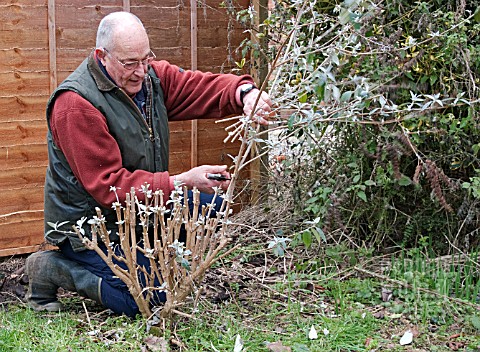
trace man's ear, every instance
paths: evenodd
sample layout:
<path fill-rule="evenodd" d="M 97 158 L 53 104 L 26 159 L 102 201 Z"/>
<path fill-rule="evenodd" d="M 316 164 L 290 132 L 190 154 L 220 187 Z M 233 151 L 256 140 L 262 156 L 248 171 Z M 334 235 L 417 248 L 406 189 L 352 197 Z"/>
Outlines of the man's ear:
<path fill-rule="evenodd" d="M 102 48 L 95 48 L 95 52 L 94 50 L 95 56 L 96 58 L 100 59 L 101 62 L 104 66 L 105 64 L 105 58 L 107 54 L 107 52 Z"/>

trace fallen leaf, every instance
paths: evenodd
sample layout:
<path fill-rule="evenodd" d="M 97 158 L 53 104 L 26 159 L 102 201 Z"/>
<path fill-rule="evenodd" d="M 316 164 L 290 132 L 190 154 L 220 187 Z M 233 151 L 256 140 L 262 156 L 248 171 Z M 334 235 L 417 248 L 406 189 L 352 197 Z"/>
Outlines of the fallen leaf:
<path fill-rule="evenodd" d="M 100 330 L 98 329 L 94 329 L 96 330 L 89 331 L 86 333 L 90 336 L 97 336 L 100 332 Z"/>
<path fill-rule="evenodd" d="M 243 349 L 243 342 L 239 334 L 237 334 L 235 342 L 234 351 L 235 352 L 241 352 Z"/>
<path fill-rule="evenodd" d="M 317 333 L 313 325 L 312 325 L 308 335 L 309 339 L 314 340 L 312 339 L 317 339 L 318 337 Z"/>
<path fill-rule="evenodd" d="M 391 300 L 393 293 L 393 291 L 385 288 L 382 288 L 381 293 L 381 297 L 383 302 L 389 302 Z"/>
<path fill-rule="evenodd" d="M 411 344 L 413 340 L 413 333 L 409 330 L 407 330 L 404 334 L 400 340 L 400 345 L 404 345 Z"/>
<path fill-rule="evenodd" d="M 374 313 L 373 316 L 374 317 L 377 319 L 383 319 L 385 317 L 385 313 L 384 310 L 380 310 L 380 311 Z"/>
<path fill-rule="evenodd" d="M 420 333 L 417 326 L 412 326 L 411 325 L 410 330 L 412 333 L 414 338 L 418 337 L 420 334 Z"/>
<path fill-rule="evenodd" d="M 463 342 L 449 341 L 447 344 L 447 345 L 451 350 L 456 351 L 466 346 L 465 345 Z"/>
<path fill-rule="evenodd" d="M 291 347 L 287 346 L 284 346 L 281 341 L 277 341 L 273 343 L 267 343 L 267 349 L 273 352 L 292 352 Z"/>
<path fill-rule="evenodd" d="M 166 340 L 162 337 L 150 336 L 144 339 L 144 341 L 149 351 L 162 352 L 167 352 L 168 350 L 168 344 Z"/>

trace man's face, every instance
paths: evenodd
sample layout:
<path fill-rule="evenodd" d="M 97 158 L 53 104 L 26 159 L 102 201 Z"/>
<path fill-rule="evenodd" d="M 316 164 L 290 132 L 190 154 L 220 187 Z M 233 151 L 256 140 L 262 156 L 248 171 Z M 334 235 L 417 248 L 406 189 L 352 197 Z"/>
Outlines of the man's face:
<path fill-rule="evenodd" d="M 143 81 L 148 69 L 146 62 L 147 58 L 151 57 L 151 53 L 148 38 L 144 32 L 136 33 L 132 32 L 129 35 L 118 40 L 112 49 L 106 48 L 107 50 L 100 51 L 100 58 L 108 73 L 118 86 L 124 90 L 128 95 L 133 96 L 141 90 Z M 137 67 L 133 69 L 129 68 L 130 64 L 138 62 Z"/>

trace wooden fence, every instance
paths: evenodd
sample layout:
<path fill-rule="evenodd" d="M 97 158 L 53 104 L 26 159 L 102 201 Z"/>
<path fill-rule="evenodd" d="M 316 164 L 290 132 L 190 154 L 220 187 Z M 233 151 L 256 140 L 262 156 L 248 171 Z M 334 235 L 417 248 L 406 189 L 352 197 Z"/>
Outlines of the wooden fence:
<path fill-rule="evenodd" d="M 121 10 L 133 12 L 142 20 L 149 34 L 152 49 L 158 58 L 165 59 L 184 68 L 215 72 L 228 72 L 239 58 L 235 50 L 246 36 L 244 29 L 229 16 L 218 0 L 193 1 L 194 7 L 186 0 L 102 0 L 7 0 L 0 4 L 0 121 L 0 256 L 27 253 L 37 250 L 43 243 L 43 184 L 47 164 L 45 106 L 50 94 L 60 82 L 70 74 L 95 46 L 96 29 L 100 20 L 108 13 Z M 210 121 L 171 123 L 171 148 L 170 171 L 176 173 L 200 164 L 229 163 L 228 154 L 235 154 L 239 146 L 231 144 L 222 144 L 226 134 L 223 126 Z M 248 0 L 239 0 L 235 6 L 248 7 Z"/>

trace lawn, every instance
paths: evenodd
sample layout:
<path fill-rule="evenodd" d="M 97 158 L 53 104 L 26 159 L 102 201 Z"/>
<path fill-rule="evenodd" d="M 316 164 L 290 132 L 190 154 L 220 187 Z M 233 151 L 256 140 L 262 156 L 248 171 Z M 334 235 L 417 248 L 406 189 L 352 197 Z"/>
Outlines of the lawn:
<path fill-rule="evenodd" d="M 17 297 L 22 275 L 17 274 L 23 258 L 3 259 L 2 308 L 0 312 L 0 351 L 263 351 L 480 351 L 480 306 L 478 300 L 478 261 L 470 266 L 470 282 L 464 279 L 469 260 L 460 261 L 460 256 L 430 259 L 420 251 L 404 251 L 388 256 L 373 256 L 366 251 L 352 251 L 342 245 L 306 249 L 301 247 L 288 249 L 283 257 L 277 257 L 258 242 L 244 246 L 210 270 L 205 277 L 199 300 L 190 299 L 182 309 L 183 315 L 176 315 L 172 321 L 158 322 L 155 326 L 141 318 L 133 319 L 117 316 L 88 300 L 83 300 L 74 294 L 60 290 L 61 300 L 67 305 L 67 311 L 59 313 L 33 312 Z M 473 287 L 466 289 L 465 282 Z"/>

